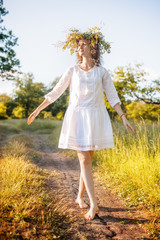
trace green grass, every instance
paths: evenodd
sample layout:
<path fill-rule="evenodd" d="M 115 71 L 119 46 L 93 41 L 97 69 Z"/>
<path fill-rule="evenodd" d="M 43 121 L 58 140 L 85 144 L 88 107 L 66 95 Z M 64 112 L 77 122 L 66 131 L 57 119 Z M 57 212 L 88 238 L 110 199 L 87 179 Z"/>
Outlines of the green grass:
<path fill-rule="evenodd" d="M 133 126 L 136 132 L 133 136 L 131 133 L 126 132 L 122 122 L 113 122 L 114 139 L 115 143 L 115 148 L 111 149 L 104 149 L 96 152 L 94 156 L 94 161 L 97 171 L 97 175 L 105 182 L 106 186 L 114 189 L 120 196 L 128 201 L 130 205 L 139 205 L 143 206 L 160 214 L 160 134 L 160 122 L 150 124 L 143 121 L 138 123 L 132 123 Z"/>
<path fill-rule="evenodd" d="M 0 122 L 0 135 L 11 134 L 15 133 L 19 133 L 21 130 L 17 127 L 13 125 L 8 122 L 10 124 L 5 123 L 7 122 L 1 121 Z"/>
<path fill-rule="evenodd" d="M 145 121 L 137 122 L 129 120 L 135 130 L 135 134 L 133 136 L 130 131 L 128 133 L 124 126 L 122 121 L 112 121 L 113 130 L 114 136 L 115 148 L 111 149 L 103 149 L 99 151 L 95 151 L 93 160 L 94 168 L 95 175 L 108 187 L 112 189 L 121 197 L 126 200 L 127 204 L 130 206 L 135 206 L 144 207 L 147 209 L 152 210 L 158 217 L 160 214 L 160 133 L 160 122 L 146 123 Z M 61 127 L 61 121 L 55 130 L 54 129 L 50 137 L 50 140 L 54 146 L 57 146 L 59 138 Z M 76 152 L 71 150 L 60 150 L 69 155 L 77 156 Z"/>
<path fill-rule="evenodd" d="M 14 133 L 14 132 L 17 133 L 21 131 L 30 131 L 40 133 L 47 133 L 47 134 L 51 132 L 52 130 L 56 128 L 59 121 L 57 120 L 49 120 L 35 119 L 35 120 L 32 124 L 28 125 L 27 123 L 27 119 L 23 119 L 19 120 L 15 119 L 10 119 L 12 120 L 1 120 L 0 123 L 0 128 L 2 131 L 4 127 L 4 132 L 9 133 L 9 132 Z"/>
<path fill-rule="evenodd" d="M 145 212 L 151 220 L 150 222 L 145 224 L 146 229 L 149 231 L 151 239 L 159 239 L 160 223 L 159 219 L 160 217 L 160 122 L 148 123 L 142 121 L 138 123 L 131 122 L 136 132 L 134 135 L 126 131 L 122 122 L 112 121 L 114 134 L 115 148 L 111 149 L 103 149 L 99 151 L 95 151 L 93 162 L 94 166 L 94 173 L 95 177 L 102 182 L 104 186 L 120 197 L 125 201 L 127 206 L 134 207 Z"/>
<path fill-rule="evenodd" d="M 130 120 L 130 122 L 133 126 L 135 130 L 135 134 L 133 135 L 129 132 L 126 131 L 122 121 L 112 121 L 113 130 L 114 136 L 115 148 L 111 149 L 103 149 L 99 151 L 95 151 L 93 163 L 96 176 L 103 181 L 106 186 L 114 190 L 118 195 L 126 200 L 129 206 L 140 206 L 153 211 L 158 217 L 160 213 L 160 142 L 160 122 L 148 123 L 144 122 L 146 121 L 136 122 Z M 53 145 L 57 147 L 62 123 L 60 120 L 58 125 L 51 133 L 50 140 Z M 67 154 L 77 157 L 76 151 L 59 149 L 61 151 Z"/>

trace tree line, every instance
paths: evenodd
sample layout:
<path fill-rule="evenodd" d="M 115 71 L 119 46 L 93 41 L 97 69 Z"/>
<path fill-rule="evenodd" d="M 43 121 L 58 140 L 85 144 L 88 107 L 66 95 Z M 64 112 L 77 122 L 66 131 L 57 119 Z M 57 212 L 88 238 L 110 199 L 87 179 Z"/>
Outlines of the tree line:
<path fill-rule="evenodd" d="M 112 74 L 110 73 L 122 104 L 121 103 L 122 108 L 126 113 L 128 118 L 140 119 L 157 120 L 160 115 L 160 107 L 159 109 L 160 101 L 159 96 L 160 90 L 159 86 L 160 84 L 160 80 L 154 80 L 149 84 L 145 77 L 147 73 L 142 69 L 140 64 L 138 64 L 133 67 L 129 66 L 123 67 L 117 67 Z M 8 96 L 5 94 L 0 94 L 0 119 L 17 118 L 27 118 L 32 111 L 44 100 L 44 95 L 50 91 L 56 85 L 60 78 L 59 76 L 53 81 L 52 85 L 48 88 L 42 83 L 34 82 L 34 78 L 33 74 L 29 73 L 28 74 L 24 74 L 20 77 L 16 78 L 15 83 L 15 89 L 13 97 Z M 50 105 L 39 114 L 38 118 L 63 119 L 69 100 L 69 87 L 68 89 L 62 94 L 60 98 Z M 114 109 L 110 106 L 104 91 L 104 99 L 106 107 L 107 108 L 112 119 L 118 118 L 117 114 Z"/>

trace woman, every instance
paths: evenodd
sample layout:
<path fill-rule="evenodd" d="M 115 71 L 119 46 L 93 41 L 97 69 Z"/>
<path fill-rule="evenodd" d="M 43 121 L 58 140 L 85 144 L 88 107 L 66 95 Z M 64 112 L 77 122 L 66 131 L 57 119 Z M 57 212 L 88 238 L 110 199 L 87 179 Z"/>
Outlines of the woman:
<path fill-rule="evenodd" d="M 58 99 L 67 88 L 69 85 L 70 93 L 69 104 L 64 117 L 58 147 L 61 148 L 66 148 L 76 150 L 80 164 L 80 168 L 81 170 L 78 195 L 75 202 L 79 204 L 80 208 L 87 208 L 88 206 L 83 200 L 83 194 L 86 189 L 90 202 L 90 210 L 84 215 L 87 220 L 93 220 L 98 209 L 97 202 L 95 197 L 92 170 L 92 162 L 94 150 L 99 150 L 103 148 L 113 148 L 114 146 L 112 128 L 109 116 L 104 103 L 103 89 L 105 92 L 108 100 L 112 106 L 120 116 L 126 129 L 131 131 L 134 135 L 134 130 L 128 121 L 120 106 L 121 102 L 119 98 L 114 85 L 107 70 L 100 65 L 100 48 L 104 42 L 102 39 L 102 34 L 95 35 L 95 31 L 90 31 L 91 38 L 88 38 L 88 33 L 79 34 L 79 38 L 74 36 L 75 38 L 77 55 L 80 63 L 68 68 L 51 92 L 45 95 L 45 99 L 29 117 L 28 120 L 29 125 L 42 110 Z M 91 43 L 91 39 L 95 39 L 95 43 Z"/>

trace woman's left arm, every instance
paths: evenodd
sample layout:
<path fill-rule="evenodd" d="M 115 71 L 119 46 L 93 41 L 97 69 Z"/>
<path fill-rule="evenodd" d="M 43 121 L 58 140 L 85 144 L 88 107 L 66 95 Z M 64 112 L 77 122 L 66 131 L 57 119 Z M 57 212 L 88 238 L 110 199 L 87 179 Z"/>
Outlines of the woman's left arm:
<path fill-rule="evenodd" d="M 135 132 L 133 128 L 127 119 L 125 115 L 124 115 L 121 117 L 123 121 L 123 123 L 127 131 L 130 129 L 133 135 Z M 115 109 L 119 116 L 121 116 L 123 113 L 122 109 L 119 102 L 117 103 L 112 107 Z"/>
<path fill-rule="evenodd" d="M 119 115 L 120 117 L 123 112 L 120 105 L 121 103 L 120 99 L 117 93 L 116 89 L 112 80 L 108 71 L 104 68 L 101 69 L 105 72 L 103 72 L 102 83 L 103 88 L 106 94 L 108 100 L 112 108 L 113 107 Z M 126 130 L 130 129 L 132 132 L 133 135 L 135 132 L 133 128 L 126 118 L 124 114 L 121 118 L 122 118 L 124 126 L 125 126 Z"/>

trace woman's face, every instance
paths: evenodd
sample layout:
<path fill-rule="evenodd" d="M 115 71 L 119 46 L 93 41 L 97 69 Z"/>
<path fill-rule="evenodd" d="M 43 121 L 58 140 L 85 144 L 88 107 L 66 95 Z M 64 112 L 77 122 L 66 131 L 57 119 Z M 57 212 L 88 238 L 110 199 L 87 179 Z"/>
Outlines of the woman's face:
<path fill-rule="evenodd" d="M 78 47 L 78 52 L 80 56 L 85 57 L 90 57 L 91 56 L 90 45 L 88 41 L 89 40 L 84 39 L 80 39 L 82 40 L 79 40 Z"/>

